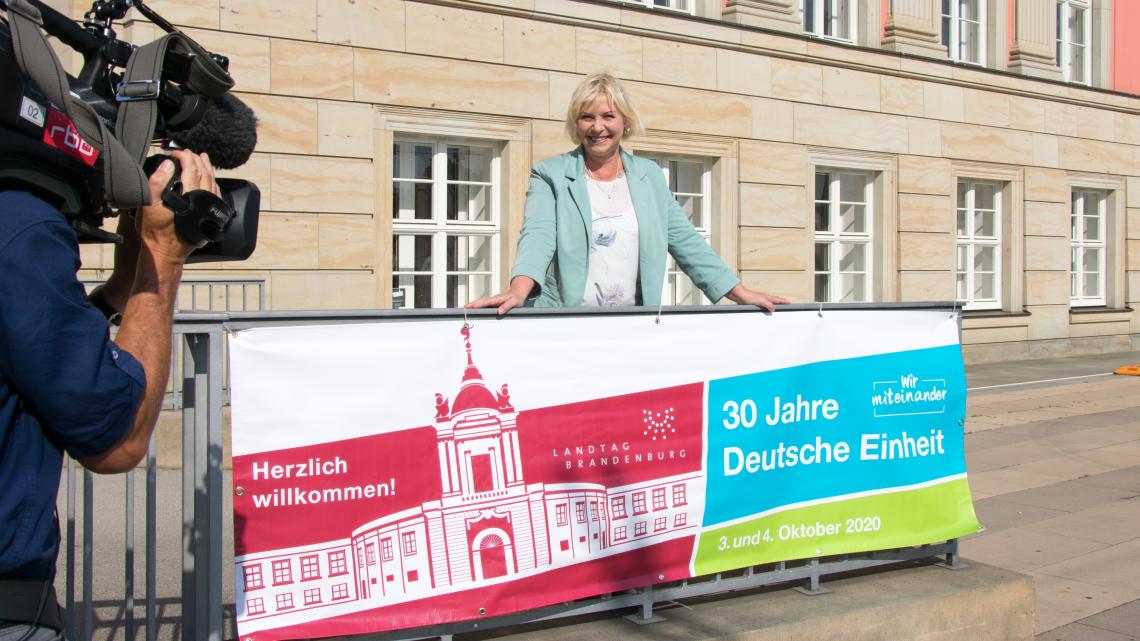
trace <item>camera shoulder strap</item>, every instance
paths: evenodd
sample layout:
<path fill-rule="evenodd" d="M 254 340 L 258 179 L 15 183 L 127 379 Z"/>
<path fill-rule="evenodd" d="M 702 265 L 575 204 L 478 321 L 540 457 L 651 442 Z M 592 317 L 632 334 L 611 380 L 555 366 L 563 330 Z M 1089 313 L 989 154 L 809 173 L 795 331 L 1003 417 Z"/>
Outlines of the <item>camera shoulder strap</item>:
<path fill-rule="evenodd" d="M 62 65 L 41 31 L 42 17 L 38 9 L 25 0 L 6 0 L 7 5 L 14 56 L 22 72 L 37 84 L 49 99 L 70 119 L 80 135 L 101 151 L 107 199 L 113 207 L 126 209 L 150 204 L 151 195 L 148 182 L 140 164 L 110 132 L 103 121 L 87 103 L 71 94 Z"/>

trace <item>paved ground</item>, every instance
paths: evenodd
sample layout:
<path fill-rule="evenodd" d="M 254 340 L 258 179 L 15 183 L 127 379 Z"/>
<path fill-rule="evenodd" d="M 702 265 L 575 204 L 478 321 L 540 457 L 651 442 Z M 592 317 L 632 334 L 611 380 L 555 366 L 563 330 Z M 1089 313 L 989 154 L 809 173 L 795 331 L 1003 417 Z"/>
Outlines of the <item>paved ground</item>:
<path fill-rule="evenodd" d="M 1140 639 L 1140 377 L 1106 375 L 1119 365 L 1140 363 L 1140 351 L 1124 354 L 968 367 L 967 456 L 968 472 L 979 519 L 988 531 L 962 541 L 962 556 L 1028 574 L 1035 578 L 1037 601 L 1036 623 L 1037 641 L 1123 641 Z M 1024 385 L 1023 381 L 1048 381 Z"/>
<path fill-rule="evenodd" d="M 988 530 L 963 541 L 963 557 L 1034 576 L 1037 590 L 1036 641 L 1137 641 L 1140 637 L 1140 377 L 1108 375 L 1118 365 L 1140 363 L 1140 352 L 975 366 L 967 369 L 969 393 L 966 444 L 969 475 L 979 518 Z M 96 478 L 94 590 L 94 638 L 100 640 L 144 639 L 140 630 L 132 638 L 125 633 L 123 621 L 125 481 L 119 477 Z M 184 635 L 179 626 L 181 579 L 181 471 L 162 468 L 158 474 L 158 573 L 159 639 L 181 639 Z M 136 475 L 137 586 L 142 583 L 143 474 Z M 227 637 L 232 637 L 233 571 L 225 567 L 225 613 Z M 226 559 L 232 559 L 232 525 L 228 517 L 224 526 Z M 223 513 L 230 514 L 228 483 Z M 61 497 L 61 519 L 66 519 L 65 498 Z M 142 603 L 136 604 L 136 617 L 144 616 Z"/>

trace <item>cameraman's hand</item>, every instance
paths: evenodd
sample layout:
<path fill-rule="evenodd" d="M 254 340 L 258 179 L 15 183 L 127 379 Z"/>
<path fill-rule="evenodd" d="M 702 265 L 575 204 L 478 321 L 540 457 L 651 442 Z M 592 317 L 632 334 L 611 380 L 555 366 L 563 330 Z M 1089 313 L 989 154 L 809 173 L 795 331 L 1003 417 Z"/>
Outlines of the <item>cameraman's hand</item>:
<path fill-rule="evenodd" d="M 139 236 L 156 260 L 173 262 L 181 265 L 193 250 L 193 246 L 182 241 L 175 232 L 173 213 L 162 203 L 161 195 L 173 175 L 174 167 L 170 160 L 165 160 L 150 177 L 149 182 L 152 198 L 152 205 L 141 208 L 137 216 Z M 220 196 L 220 190 L 214 178 L 213 169 L 206 154 L 196 154 L 183 150 L 175 150 L 171 153 L 181 166 L 182 193 L 202 189 Z"/>

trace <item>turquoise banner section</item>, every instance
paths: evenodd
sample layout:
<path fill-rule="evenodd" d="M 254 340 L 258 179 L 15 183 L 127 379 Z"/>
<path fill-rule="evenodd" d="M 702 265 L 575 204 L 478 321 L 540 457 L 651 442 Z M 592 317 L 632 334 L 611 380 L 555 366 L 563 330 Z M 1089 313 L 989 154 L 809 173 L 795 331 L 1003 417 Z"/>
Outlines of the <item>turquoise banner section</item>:
<path fill-rule="evenodd" d="M 963 444 L 966 386 L 960 347 L 954 345 L 824 362 L 709 381 L 707 407 L 707 490 L 703 525 L 706 530 L 798 504 L 819 502 L 827 498 L 917 485 L 966 473 Z"/>

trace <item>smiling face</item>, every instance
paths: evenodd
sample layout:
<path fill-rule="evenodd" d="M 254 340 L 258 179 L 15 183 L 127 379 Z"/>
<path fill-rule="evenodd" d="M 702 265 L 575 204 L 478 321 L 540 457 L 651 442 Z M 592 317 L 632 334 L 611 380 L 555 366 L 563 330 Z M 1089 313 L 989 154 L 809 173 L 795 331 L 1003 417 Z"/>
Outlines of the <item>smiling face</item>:
<path fill-rule="evenodd" d="M 617 153 L 626 126 L 626 120 L 619 110 L 614 108 L 606 96 L 600 95 L 593 101 L 582 106 L 576 121 L 578 135 L 588 158 L 597 161 L 604 161 Z"/>

